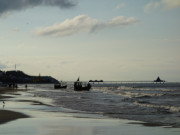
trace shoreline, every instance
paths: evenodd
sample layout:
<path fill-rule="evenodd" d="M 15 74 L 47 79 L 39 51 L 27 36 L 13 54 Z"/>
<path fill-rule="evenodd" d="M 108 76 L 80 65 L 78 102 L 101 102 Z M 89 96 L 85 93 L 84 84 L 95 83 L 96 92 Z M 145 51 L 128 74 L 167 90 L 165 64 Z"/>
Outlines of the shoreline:
<path fill-rule="evenodd" d="M 139 121 L 128 120 L 124 119 L 116 119 L 97 114 L 83 112 L 74 110 L 70 110 L 63 108 L 51 105 L 51 101 L 50 100 L 35 96 L 25 90 L 4 90 L 3 93 L 0 89 L 0 101 L 5 100 L 6 103 L 4 109 L 0 109 L 0 134 L 15 135 L 13 134 L 24 135 L 26 134 L 31 135 L 35 135 L 44 134 L 49 135 L 53 134 L 72 135 L 70 134 L 79 135 L 96 135 L 100 134 L 107 135 L 113 134 L 114 135 L 119 135 L 120 133 L 126 135 L 141 135 L 144 131 L 148 135 L 161 133 L 159 134 L 167 135 L 171 134 L 174 135 L 178 135 L 180 132 L 180 128 L 166 128 L 160 125 L 156 125 L 156 123 L 147 123 Z"/>
<path fill-rule="evenodd" d="M 2 108 L 4 109 L 0 109 L 0 125 L 3 124 L 7 123 L 11 121 L 13 121 L 19 119 L 26 118 L 30 118 L 29 116 L 23 113 L 18 112 L 9 110 L 5 110 L 5 108 L 4 110 L 5 104 L 1 103 L 2 104 Z M 4 87 L 0 87 L 0 102 L 1 102 L 9 98 L 13 98 L 13 96 L 9 96 L 3 95 L 1 94 L 5 94 L 9 92 L 15 92 L 19 90 L 15 89 L 12 89 Z"/>

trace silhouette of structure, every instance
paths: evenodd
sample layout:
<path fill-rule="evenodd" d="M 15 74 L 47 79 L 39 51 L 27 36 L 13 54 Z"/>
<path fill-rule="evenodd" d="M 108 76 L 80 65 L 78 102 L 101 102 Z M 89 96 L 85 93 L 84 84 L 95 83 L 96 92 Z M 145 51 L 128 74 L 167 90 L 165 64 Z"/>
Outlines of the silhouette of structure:
<path fill-rule="evenodd" d="M 158 76 L 156 80 L 153 81 L 157 83 L 158 81 L 159 83 L 163 82 L 164 84 L 165 80 L 161 80 L 159 76 Z"/>

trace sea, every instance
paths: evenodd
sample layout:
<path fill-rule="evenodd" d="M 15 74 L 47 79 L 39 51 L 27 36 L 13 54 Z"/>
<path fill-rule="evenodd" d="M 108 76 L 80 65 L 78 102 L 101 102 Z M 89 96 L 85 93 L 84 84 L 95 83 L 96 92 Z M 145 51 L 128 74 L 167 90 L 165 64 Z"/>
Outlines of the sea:
<path fill-rule="evenodd" d="M 80 111 L 86 114 L 97 114 L 102 116 L 111 118 L 116 119 L 126 119 L 130 120 L 141 121 L 145 123 L 150 126 L 160 126 L 175 127 L 180 128 L 180 83 L 160 83 L 162 84 L 154 83 L 115 83 L 111 82 L 97 83 L 92 84 L 92 88 L 88 91 L 74 91 L 73 82 L 68 82 L 68 86 L 67 89 L 54 89 L 54 84 L 28 84 L 28 89 L 30 93 L 34 94 L 34 96 L 53 100 L 52 101 L 52 104 L 57 107 L 62 108 L 68 109 L 76 111 Z M 59 109 L 60 113 L 64 109 Z M 19 87 L 24 87 L 23 85 Z"/>

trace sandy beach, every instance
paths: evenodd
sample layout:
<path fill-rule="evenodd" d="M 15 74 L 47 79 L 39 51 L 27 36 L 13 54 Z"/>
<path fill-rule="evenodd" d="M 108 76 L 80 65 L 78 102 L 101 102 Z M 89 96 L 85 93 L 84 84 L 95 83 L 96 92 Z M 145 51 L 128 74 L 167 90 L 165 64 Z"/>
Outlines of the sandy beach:
<path fill-rule="evenodd" d="M 37 97 L 31 93 L 27 90 L 9 90 L 1 88 L 0 93 L 0 107 L 1 105 L 0 113 L 0 134 L 15 135 L 55 135 L 59 134 L 64 135 L 113 135 L 141 135 L 139 134 L 154 135 L 179 135 L 180 129 L 178 128 L 171 128 L 167 127 L 159 126 L 138 121 L 135 121 L 110 118 L 99 114 L 91 113 L 63 108 L 58 107 L 53 104 L 51 99 L 41 98 L 42 97 Z M 5 104 L 1 103 L 5 100 Z"/>

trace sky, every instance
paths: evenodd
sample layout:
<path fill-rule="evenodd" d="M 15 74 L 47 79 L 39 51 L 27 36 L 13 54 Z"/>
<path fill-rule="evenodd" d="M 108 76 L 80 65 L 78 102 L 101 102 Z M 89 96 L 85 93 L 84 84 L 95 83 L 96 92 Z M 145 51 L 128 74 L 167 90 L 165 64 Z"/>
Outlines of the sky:
<path fill-rule="evenodd" d="M 76 80 L 80 76 L 80 80 L 94 80 L 115 81 L 154 80 L 159 76 L 164 80 L 171 82 L 180 82 L 180 0 L 90 0 L 4 0 L 0 0 L 0 70 L 4 71 L 15 70 L 15 64 L 17 70 L 20 70 L 30 75 L 34 75 L 51 76 L 59 80 L 72 81 Z"/>

